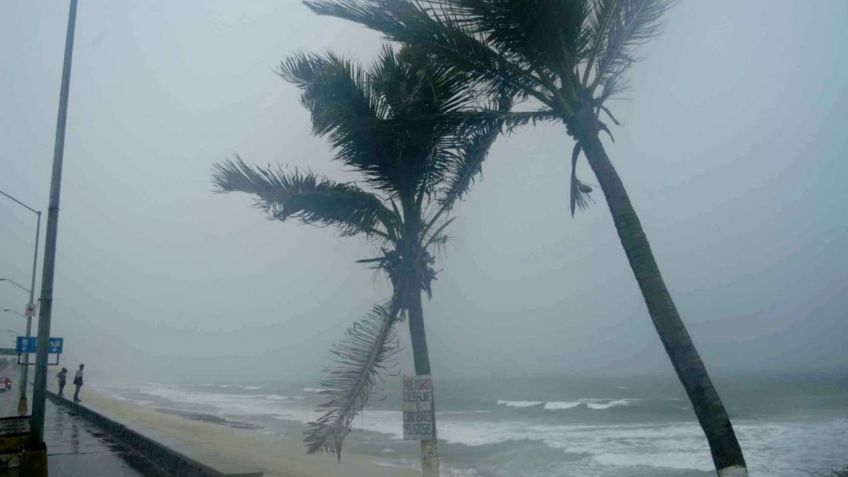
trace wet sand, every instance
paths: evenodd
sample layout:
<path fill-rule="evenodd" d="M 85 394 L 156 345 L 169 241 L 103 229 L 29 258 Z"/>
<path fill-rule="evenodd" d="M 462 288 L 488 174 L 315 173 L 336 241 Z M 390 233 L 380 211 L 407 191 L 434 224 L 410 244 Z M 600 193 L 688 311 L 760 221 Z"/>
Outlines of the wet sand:
<path fill-rule="evenodd" d="M 339 464 L 333 455 L 306 455 L 302 440 L 294 437 L 279 437 L 259 434 L 254 430 L 239 429 L 218 424 L 174 415 L 108 398 L 90 389 L 85 394 L 85 404 L 90 404 L 108 416 L 131 422 L 136 422 L 163 435 L 189 444 L 204 454 L 209 454 L 237 465 L 264 471 L 266 477 L 410 477 L 421 474 L 411 470 L 378 465 L 363 456 L 345 453 Z"/>

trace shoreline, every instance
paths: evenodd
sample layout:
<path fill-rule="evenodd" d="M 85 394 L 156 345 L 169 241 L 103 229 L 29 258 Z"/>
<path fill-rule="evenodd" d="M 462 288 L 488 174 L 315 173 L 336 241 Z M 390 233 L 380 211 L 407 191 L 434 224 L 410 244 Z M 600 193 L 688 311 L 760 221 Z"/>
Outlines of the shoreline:
<path fill-rule="evenodd" d="M 328 454 L 307 455 L 301 439 L 287 436 L 272 436 L 259 434 L 257 429 L 242 429 L 222 423 L 205 421 L 143 407 L 107 397 L 93 388 L 84 392 L 84 403 L 91 403 L 108 416 L 144 426 L 164 436 L 187 444 L 202 452 L 238 465 L 263 471 L 266 477 L 409 477 L 421 475 L 415 470 L 381 465 L 368 457 L 351 453 L 343 454 L 341 462 L 337 462 L 335 456 Z"/>

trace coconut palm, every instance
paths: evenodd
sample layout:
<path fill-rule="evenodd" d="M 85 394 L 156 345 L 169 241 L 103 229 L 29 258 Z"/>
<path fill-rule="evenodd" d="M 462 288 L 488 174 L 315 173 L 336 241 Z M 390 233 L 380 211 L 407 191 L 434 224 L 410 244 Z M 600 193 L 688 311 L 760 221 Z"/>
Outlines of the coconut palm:
<path fill-rule="evenodd" d="M 468 191 L 493 140 L 497 137 L 499 124 L 491 123 L 475 128 L 451 115 L 470 108 L 474 100 L 463 83 L 463 76 L 406 47 L 397 53 L 387 46 L 374 64 L 367 70 L 334 55 L 297 54 L 283 62 L 279 71 L 283 78 L 300 88 L 302 104 L 310 111 L 314 133 L 328 138 L 337 159 L 361 176 L 362 184 L 335 181 L 295 169 L 247 166 L 239 157 L 214 166 L 213 180 L 219 192 L 245 191 L 257 198 L 256 205 L 277 220 L 297 219 L 306 224 L 336 227 L 343 236 L 361 236 L 378 246 L 380 255 L 360 261 L 387 274 L 393 289 L 392 298 L 374 308 L 369 315 L 348 330 L 344 339 L 333 347 L 336 363 L 323 382 L 328 399 L 322 406 L 324 413 L 308 430 L 305 439 L 309 453 L 325 450 L 341 456 L 342 442 L 350 430 L 354 417 L 363 409 L 379 375 L 396 349 L 394 325 L 405 317 L 409 322 L 415 371 L 418 376 L 431 374 L 422 310 L 422 293 L 430 294 L 434 272 L 434 251 L 446 242 L 445 230 L 452 220 L 452 206 Z M 435 428 L 433 438 L 421 442 L 422 464 L 425 476 L 439 475 Z"/>
<path fill-rule="evenodd" d="M 468 121 L 480 124 L 502 119 L 510 128 L 536 121 L 560 121 L 576 142 L 570 158 L 572 164 L 571 183 L 571 213 L 588 205 L 592 188 L 577 177 L 577 163 L 583 154 L 595 175 L 606 200 L 619 237 L 660 338 L 685 389 L 708 440 L 716 468 L 721 476 L 747 475 L 745 461 L 727 413 L 667 289 L 642 226 L 620 178 L 605 151 L 598 133 L 603 131 L 612 135 L 604 120 L 618 124 L 607 104 L 627 86 L 626 73 L 635 60 L 634 49 L 659 32 L 662 18 L 672 0 L 307 0 L 305 4 L 318 13 L 352 20 L 383 33 L 387 38 L 416 46 L 437 57 L 443 63 L 471 76 L 478 90 L 494 95 L 507 93 L 518 100 L 529 100 L 530 111 L 468 115 Z"/>

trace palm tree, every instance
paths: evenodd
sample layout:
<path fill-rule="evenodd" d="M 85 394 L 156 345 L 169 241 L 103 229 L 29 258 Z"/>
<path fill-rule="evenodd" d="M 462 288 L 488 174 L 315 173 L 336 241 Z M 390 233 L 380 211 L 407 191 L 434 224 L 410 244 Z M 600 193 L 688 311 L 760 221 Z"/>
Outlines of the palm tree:
<path fill-rule="evenodd" d="M 618 125 L 607 103 L 627 86 L 626 73 L 635 60 L 634 49 L 660 32 L 661 19 L 674 0 L 306 0 L 307 6 L 317 13 L 348 19 L 383 33 L 388 39 L 414 45 L 437 57 L 442 62 L 474 78 L 475 88 L 493 95 L 507 94 L 519 100 L 530 100 L 533 110 L 466 115 L 469 122 L 480 124 L 501 120 L 510 128 L 537 121 L 560 121 L 576 143 L 570 157 L 572 163 L 571 184 L 571 213 L 587 206 L 592 188 L 577 178 L 576 167 L 582 152 L 602 189 L 619 237 L 660 338 L 685 389 L 708 440 L 716 468 L 721 476 L 747 476 L 746 464 L 727 413 L 667 289 L 642 226 L 620 178 L 606 153 L 598 133 L 602 131 L 611 134 L 601 115 Z"/>
<path fill-rule="evenodd" d="M 416 375 L 431 375 L 422 307 L 422 292 L 430 293 L 434 272 L 434 251 L 445 243 L 453 205 L 468 191 L 490 146 L 499 133 L 499 124 L 489 123 L 480 127 L 468 127 L 466 122 L 450 115 L 466 110 L 475 101 L 463 83 L 464 77 L 407 47 L 396 53 L 387 46 L 374 64 L 367 70 L 334 55 L 298 54 L 281 63 L 280 76 L 300 88 L 302 104 L 310 111 L 314 133 L 328 138 L 335 152 L 335 159 L 359 173 L 368 190 L 355 183 L 341 183 L 307 172 L 267 167 L 251 167 L 238 158 L 214 166 L 213 180 L 219 192 L 241 191 L 256 196 L 256 205 L 277 220 L 297 219 L 306 224 L 336 227 L 343 236 L 361 236 L 380 247 L 380 255 L 360 261 L 388 274 L 393 290 L 391 299 L 374 307 L 370 314 L 347 331 L 345 338 L 334 346 L 337 367 L 331 370 L 323 383 L 328 399 L 322 406 L 324 413 L 308 430 L 305 439 L 310 454 L 319 451 L 335 452 L 340 459 L 343 439 L 350 432 L 353 419 L 363 409 L 379 375 L 396 349 L 394 325 L 405 316 L 408 320 Z M 421 442 L 422 466 L 425 476 L 439 475 L 435 425 L 432 438 Z"/>

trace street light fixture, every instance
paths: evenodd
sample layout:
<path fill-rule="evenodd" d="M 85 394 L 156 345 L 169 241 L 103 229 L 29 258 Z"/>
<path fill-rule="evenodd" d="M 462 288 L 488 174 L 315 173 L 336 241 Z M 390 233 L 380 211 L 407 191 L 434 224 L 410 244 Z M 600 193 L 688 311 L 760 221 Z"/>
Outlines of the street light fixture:
<path fill-rule="evenodd" d="M 14 313 L 24 318 L 27 318 L 27 316 L 15 310 L 6 308 L 7 309 L 3 309 L 4 312 L 9 312 Z"/>
<path fill-rule="evenodd" d="M 7 278 L 0 278 L 0 281 L 4 281 L 8 282 L 21 289 L 29 293 L 33 293 L 31 289 L 27 288 L 15 281 Z"/>
<path fill-rule="evenodd" d="M 6 278 L 0 279 L 0 281 L 6 281 L 20 288 L 29 292 L 29 302 L 27 308 L 27 314 L 26 337 L 29 339 L 31 335 L 32 321 L 32 316 L 35 312 L 34 295 L 39 242 L 41 216 L 42 212 L 31 207 L 25 203 L 6 193 L 0 190 L 0 195 L 2 195 L 35 214 L 37 218 L 37 224 L 33 258 L 31 282 L 30 289 L 25 287 L 12 280 Z M 18 413 L 21 415 L 26 415 L 28 410 L 27 390 L 29 363 L 30 355 L 27 351 L 24 355 L 24 363 L 22 373 L 22 382 L 18 407 Z"/>

